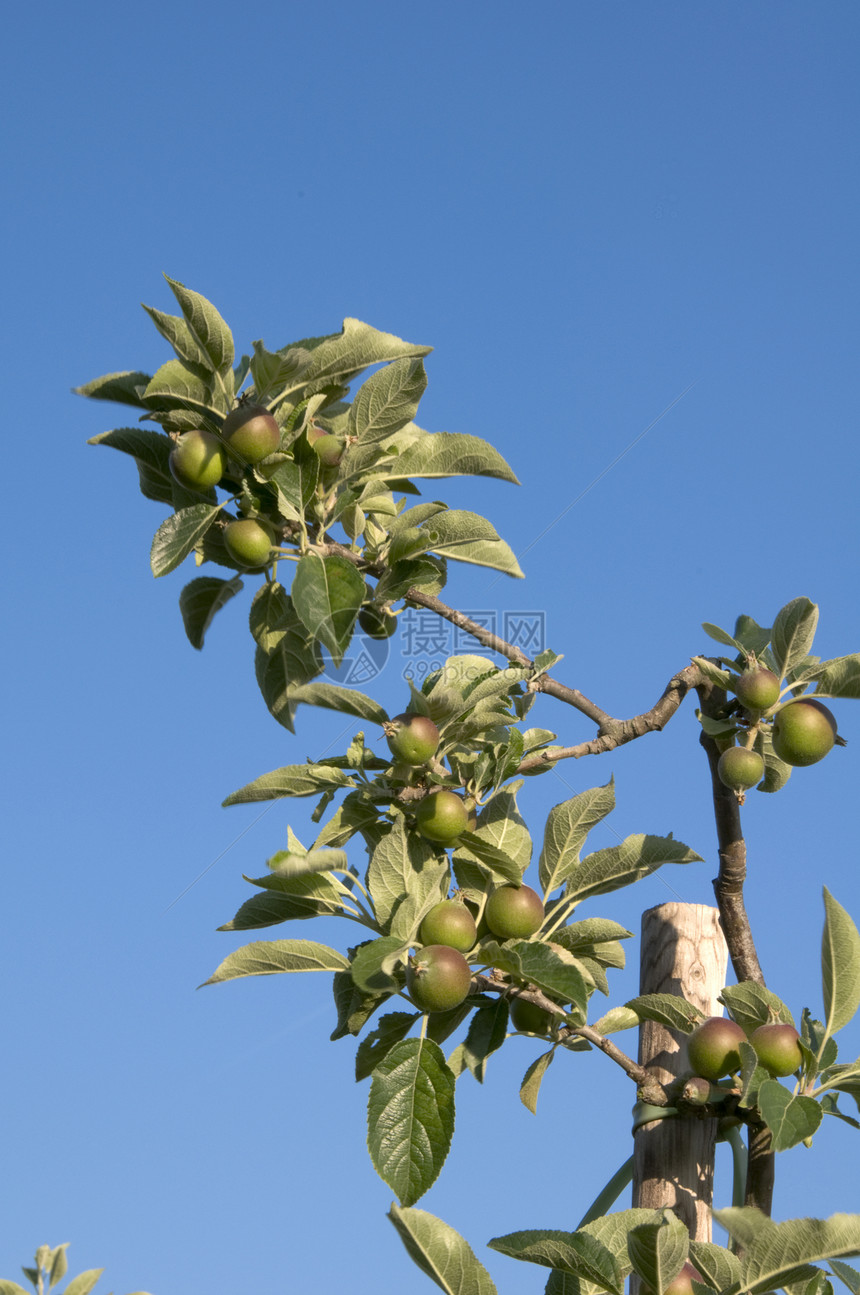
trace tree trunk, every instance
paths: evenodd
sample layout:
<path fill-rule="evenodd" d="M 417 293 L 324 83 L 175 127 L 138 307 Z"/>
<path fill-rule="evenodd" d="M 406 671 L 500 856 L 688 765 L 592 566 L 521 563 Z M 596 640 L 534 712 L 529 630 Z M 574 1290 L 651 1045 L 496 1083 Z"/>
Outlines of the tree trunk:
<path fill-rule="evenodd" d="M 634 1133 L 633 1207 L 652 1208 L 670 1207 L 688 1229 L 692 1239 L 710 1242 L 716 1120 L 669 1117 L 644 1124 Z M 728 955 L 717 909 L 703 905 L 666 903 L 643 913 L 640 976 L 640 994 L 664 993 L 682 996 L 708 1016 L 723 1014 L 717 998 L 725 983 Z M 639 1037 L 639 1062 L 667 1085 L 688 1068 L 683 1036 L 653 1022 L 642 1022 Z"/>

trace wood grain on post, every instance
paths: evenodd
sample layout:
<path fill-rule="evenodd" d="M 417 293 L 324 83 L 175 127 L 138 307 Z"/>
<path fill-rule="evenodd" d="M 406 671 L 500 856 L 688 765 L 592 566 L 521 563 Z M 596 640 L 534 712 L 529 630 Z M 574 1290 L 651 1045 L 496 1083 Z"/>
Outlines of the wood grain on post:
<path fill-rule="evenodd" d="M 692 1239 L 710 1242 L 716 1120 L 669 1117 L 642 1125 L 634 1135 L 633 1207 L 652 1208 L 670 1207 L 688 1229 Z M 640 976 L 640 994 L 667 993 L 682 996 L 701 1010 L 706 1017 L 724 1014 L 717 998 L 725 983 L 728 955 L 716 908 L 696 904 L 666 903 L 643 913 Z M 639 1062 L 666 1085 L 688 1068 L 684 1036 L 653 1022 L 642 1022 L 639 1034 Z"/>

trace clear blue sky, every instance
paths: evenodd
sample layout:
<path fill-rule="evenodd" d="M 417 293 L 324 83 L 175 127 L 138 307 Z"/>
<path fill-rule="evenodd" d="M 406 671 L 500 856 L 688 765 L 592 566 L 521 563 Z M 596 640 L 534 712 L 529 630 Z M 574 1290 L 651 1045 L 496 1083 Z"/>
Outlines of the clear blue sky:
<path fill-rule="evenodd" d="M 709 645 L 698 626 L 749 612 L 763 623 L 797 594 L 821 603 L 820 655 L 860 649 L 858 598 L 858 7 L 852 3 L 544 3 L 255 5 L 155 0 L 147 6 L 18 6 L 5 25 L 2 231 L 7 309 L 5 505 L 16 543 L 6 545 L 7 862 L 3 875 L 4 1054 L 0 1275 L 13 1277 L 38 1243 L 70 1240 L 72 1267 L 107 1266 L 104 1289 L 215 1295 L 241 1290 L 369 1295 L 431 1291 L 384 1219 L 391 1193 L 374 1174 L 364 1146 L 365 1086 L 352 1082 L 353 1044 L 333 1043 L 328 977 L 275 977 L 194 991 L 239 938 L 220 933 L 287 829 L 309 838 L 307 804 L 221 811 L 221 798 L 259 773 L 328 749 L 344 724 L 307 710 L 293 739 L 269 718 L 255 690 L 244 602 L 223 612 L 202 655 L 185 642 L 175 601 L 187 573 L 153 581 L 147 551 L 163 510 L 139 496 L 132 464 L 85 439 L 125 420 L 122 410 L 73 400 L 69 388 L 109 370 L 157 366 L 167 352 L 137 302 L 172 309 L 162 271 L 205 293 L 229 320 L 240 347 L 336 331 L 347 314 L 434 348 L 422 425 L 492 439 L 524 483 L 430 483 L 425 493 L 487 514 L 523 559 L 525 583 L 458 569 L 447 592 L 465 610 L 544 611 L 549 645 L 567 655 L 558 675 L 619 716 L 647 708 L 673 672 Z M 543 1290 L 542 1272 L 483 1250 L 489 1237 L 523 1226 L 571 1227 L 629 1150 L 630 1085 L 602 1057 L 560 1057 L 546 1080 L 536 1119 L 519 1104 L 517 1086 L 535 1051 L 519 1039 L 491 1066 L 485 1087 L 461 1080 L 455 1148 L 437 1185 L 421 1203 L 467 1236 L 506 1295 Z M 855 800 L 860 758 L 860 705 L 835 706 L 849 745 L 772 797 L 749 798 L 749 903 L 769 984 L 795 1008 L 820 1008 L 818 969 L 822 883 L 860 917 Z M 664 734 L 530 782 L 522 803 L 537 840 L 549 806 L 615 773 L 619 807 L 592 845 L 637 831 L 673 832 L 707 859 L 581 909 L 638 927 L 641 909 L 671 898 L 710 903 L 716 855 L 705 767 L 689 702 Z M 858 1209 L 858 1134 L 827 1126 L 814 1144 L 779 1159 L 778 1215 Z M 570 743 L 592 735 L 583 718 L 546 700 L 536 718 Z M 384 704 L 406 703 L 397 648 L 374 689 Z M 636 993 L 637 945 L 614 985 L 613 1002 Z M 860 1029 L 850 1028 L 843 1059 L 860 1053 Z M 722 1165 L 716 1197 L 726 1204 L 730 1185 Z"/>

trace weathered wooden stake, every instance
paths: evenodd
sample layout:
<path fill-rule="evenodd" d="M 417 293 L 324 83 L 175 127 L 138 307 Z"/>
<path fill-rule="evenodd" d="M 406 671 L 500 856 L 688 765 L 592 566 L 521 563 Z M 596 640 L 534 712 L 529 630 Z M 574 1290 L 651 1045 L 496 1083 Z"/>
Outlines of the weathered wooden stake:
<path fill-rule="evenodd" d="M 668 1118 L 643 1124 L 634 1135 L 633 1207 L 652 1208 L 670 1207 L 688 1229 L 692 1239 L 710 1242 L 716 1120 Z M 708 1016 L 724 1014 L 717 998 L 725 983 L 728 955 L 716 908 L 696 904 L 666 903 L 643 913 L 639 992 L 681 995 Z M 666 1085 L 687 1068 L 684 1037 L 654 1022 L 643 1022 L 640 1028 L 638 1061 Z"/>

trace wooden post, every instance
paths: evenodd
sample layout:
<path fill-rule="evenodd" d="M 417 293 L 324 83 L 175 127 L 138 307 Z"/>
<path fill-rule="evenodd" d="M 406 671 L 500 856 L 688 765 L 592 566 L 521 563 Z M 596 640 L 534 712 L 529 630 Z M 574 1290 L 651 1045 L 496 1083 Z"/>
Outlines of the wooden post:
<path fill-rule="evenodd" d="M 710 1242 L 716 1120 L 669 1118 L 643 1124 L 634 1135 L 633 1207 L 647 1208 L 670 1207 L 686 1226 L 692 1239 Z M 666 903 L 643 913 L 639 992 L 681 995 L 708 1016 L 724 1014 L 717 998 L 725 983 L 728 955 L 716 908 L 696 904 Z M 638 1061 L 666 1085 L 687 1068 L 684 1037 L 654 1022 L 643 1022 L 640 1028 Z"/>

